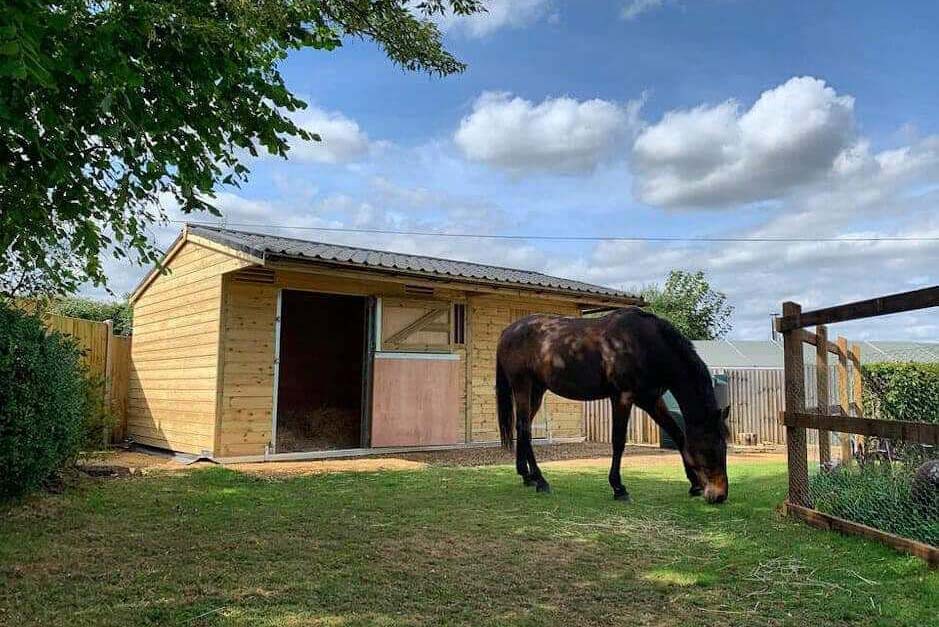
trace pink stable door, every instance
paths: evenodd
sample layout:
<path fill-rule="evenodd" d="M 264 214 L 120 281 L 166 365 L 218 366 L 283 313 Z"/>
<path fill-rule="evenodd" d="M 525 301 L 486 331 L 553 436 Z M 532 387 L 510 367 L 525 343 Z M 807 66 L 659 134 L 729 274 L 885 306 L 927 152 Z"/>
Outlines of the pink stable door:
<path fill-rule="evenodd" d="M 462 442 L 463 427 L 460 412 L 463 371 L 462 364 L 456 355 L 438 354 L 376 353 L 374 362 L 371 430 L 371 447 L 418 446 L 455 444 Z"/>

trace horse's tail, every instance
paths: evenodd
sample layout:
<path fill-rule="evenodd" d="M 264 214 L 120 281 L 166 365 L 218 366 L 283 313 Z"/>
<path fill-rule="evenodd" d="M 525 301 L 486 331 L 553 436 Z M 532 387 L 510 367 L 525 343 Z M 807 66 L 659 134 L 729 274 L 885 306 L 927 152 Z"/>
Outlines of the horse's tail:
<path fill-rule="evenodd" d="M 511 449 L 513 445 L 514 421 L 515 423 L 511 385 L 501 363 L 497 357 L 496 378 L 496 388 L 498 420 L 502 445 L 504 448 Z"/>

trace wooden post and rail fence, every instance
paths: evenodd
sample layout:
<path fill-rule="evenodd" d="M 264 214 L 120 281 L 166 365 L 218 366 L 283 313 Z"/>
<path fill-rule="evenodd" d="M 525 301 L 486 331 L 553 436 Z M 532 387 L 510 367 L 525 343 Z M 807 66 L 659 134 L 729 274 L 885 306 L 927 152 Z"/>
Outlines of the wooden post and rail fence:
<path fill-rule="evenodd" d="M 103 385 L 105 407 L 114 420 L 109 439 L 105 444 L 121 441 L 126 436 L 127 402 L 127 390 L 130 368 L 130 356 L 131 338 L 114 335 L 111 321 L 100 322 L 52 314 L 47 314 L 42 317 L 46 327 L 69 336 L 74 339 L 82 351 L 82 360 L 87 368 L 92 379 Z"/>
<path fill-rule="evenodd" d="M 821 512 L 814 508 L 810 497 L 806 429 L 818 429 L 820 438 L 819 457 L 822 465 L 831 459 L 828 435 L 832 431 L 863 436 L 874 436 L 934 446 L 939 446 L 939 424 L 907 421 L 877 419 L 863 416 L 859 350 L 850 348 L 842 337 L 835 343 L 829 342 L 827 324 L 912 311 L 939 306 L 939 286 L 805 312 L 798 303 L 789 302 L 783 303 L 783 315 L 776 320 L 776 328 L 784 337 L 785 410 L 780 412 L 779 419 L 786 430 L 789 488 L 786 506 L 787 513 L 814 526 L 869 537 L 923 558 L 933 567 L 939 566 L 939 548 Z M 829 391 L 828 355 L 834 354 L 838 356 L 839 402 L 835 410 L 818 402 L 815 408 L 806 408 L 805 371 L 803 342 L 816 346 L 817 399 L 827 398 Z M 850 463 L 852 456 L 850 438 L 842 438 L 842 463 Z M 855 363 L 853 379 L 854 398 L 852 403 L 848 393 L 848 361 Z M 805 330 L 812 326 L 817 326 L 815 333 Z"/>

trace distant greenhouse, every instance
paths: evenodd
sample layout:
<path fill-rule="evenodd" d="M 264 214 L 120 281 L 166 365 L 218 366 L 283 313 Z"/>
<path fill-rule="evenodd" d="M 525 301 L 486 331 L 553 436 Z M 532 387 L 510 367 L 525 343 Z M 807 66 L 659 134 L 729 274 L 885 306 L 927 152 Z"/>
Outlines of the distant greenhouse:
<path fill-rule="evenodd" d="M 782 343 L 769 340 L 764 341 L 746 340 L 711 340 L 693 342 L 698 353 L 710 368 L 783 368 L 783 358 Z M 939 343 L 891 341 L 856 341 L 849 340 L 849 344 L 860 344 L 862 363 L 872 363 L 888 361 L 911 361 L 933 363 L 939 363 Z M 805 364 L 815 363 L 815 348 L 805 343 Z"/>

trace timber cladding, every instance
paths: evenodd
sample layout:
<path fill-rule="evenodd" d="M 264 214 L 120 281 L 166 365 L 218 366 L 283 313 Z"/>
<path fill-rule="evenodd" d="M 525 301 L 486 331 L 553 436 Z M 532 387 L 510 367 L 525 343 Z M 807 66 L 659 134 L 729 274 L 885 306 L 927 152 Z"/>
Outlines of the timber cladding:
<path fill-rule="evenodd" d="M 151 274 L 134 293 L 134 334 L 128 390 L 128 436 L 141 444 L 183 452 L 226 458 L 265 455 L 283 434 L 274 425 L 278 404 L 278 297 L 289 290 L 375 298 L 375 341 L 383 364 L 366 366 L 362 379 L 363 399 L 373 418 L 389 424 L 367 423 L 368 410 L 363 417 L 362 446 L 370 446 L 369 437 L 408 446 L 426 443 L 485 443 L 499 440 L 494 389 L 496 348 L 503 328 L 530 312 L 580 316 L 579 295 L 566 297 L 467 285 L 454 280 L 436 284 L 405 276 L 264 259 L 184 232 L 165 259 L 168 274 Z M 536 437 L 575 438 L 583 436 L 582 404 L 548 393 L 532 429 Z M 289 325 L 310 325 L 309 333 L 329 333 L 329 320 L 316 323 L 302 315 Z M 335 409 L 326 404 L 305 410 L 324 416 Z M 361 357 L 365 346 L 348 346 L 349 354 Z M 322 362 L 322 369 L 343 358 L 341 353 Z M 439 414 L 447 425 L 427 423 Z M 423 389 L 436 384 L 441 390 Z"/>
<path fill-rule="evenodd" d="M 467 351 L 470 371 L 468 381 L 469 410 L 471 417 L 467 441 L 476 442 L 486 442 L 499 440 L 495 393 L 496 348 L 502 331 L 515 320 L 535 312 L 579 316 L 579 311 L 573 303 L 535 299 L 510 299 L 488 295 L 484 296 L 472 296 L 467 299 L 467 317 L 469 328 Z M 582 435 L 582 407 L 580 402 L 566 399 L 547 392 L 543 405 L 533 425 L 533 436 L 538 437 L 578 437 Z"/>
<path fill-rule="evenodd" d="M 215 447 L 216 401 L 222 282 L 223 275 L 248 265 L 245 261 L 187 240 L 166 263 L 169 273 L 157 276 L 134 303 L 134 338 L 132 343 L 127 408 L 127 433 L 134 441 L 152 446 L 190 453 L 212 452 Z"/>
<path fill-rule="evenodd" d="M 219 430 L 216 442 L 217 455 L 232 456 L 262 454 L 272 437 L 272 424 L 277 290 L 274 286 L 240 281 L 237 275 L 226 279 L 223 285 L 223 307 L 224 331 L 221 341 L 219 404 Z"/>
<path fill-rule="evenodd" d="M 501 331 L 516 318 L 534 311 L 578 316 L 577 306 L 560 301 L 511 299 L 492 295 L 476 296 L 453 291 L 436 294 L 438 308 L 431 307 L 427 297 L 408 297 L 400 284 L 285 271 L 278 271 L 272 285 L 240 281 L 237 272 L 224 282 L 224 333 L 221 339 L 222 351 L 219 430 L 216 455 L 223 457 L 263 454 L 266 446 L 271 440 L 274 376 L 274 333 L 278 289 L 297 289 L 354 295 L 370 294 L 382 296 L 383 320 L 394 320 L 395 328 L 383 330 L 382 337 L 391 337 L 426 313 L 438 311 L 427 328 L 383 349 L 405 350 L 414 348 L 407 340 L 416 340 L 416 348 L 442 351 L 446 346 L 438 326 L 441 320 L 449 316 L 451 302 L 466 303 L 466 346 L 450 345 L 450 351 L 460 357 L 455 366 L 460 370 L 457 407 L 460 427 L 454 438 L 460 442 L 489 442 L 499 439 L 494 394 L 495 352 Z M 538 424 L 545 425 L 541 430 L 554 437 L 579 437 L 582 433 L 582 412 L 580 403 L 548 394 Z M 401 311 L 387 315 L 384 306 L 386 302 Z"/>

